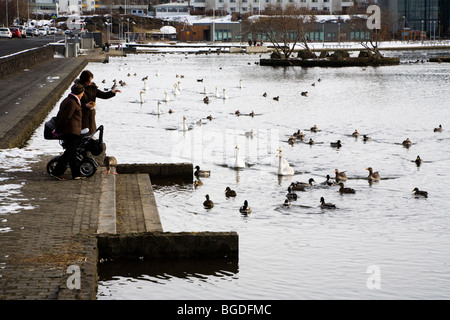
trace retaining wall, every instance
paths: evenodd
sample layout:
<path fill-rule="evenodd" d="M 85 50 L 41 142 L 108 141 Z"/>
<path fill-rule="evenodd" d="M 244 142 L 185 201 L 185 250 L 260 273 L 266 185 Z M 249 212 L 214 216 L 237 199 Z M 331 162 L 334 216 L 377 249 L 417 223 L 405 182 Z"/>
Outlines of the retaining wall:
<path fill-rule="evenodd" d="M 17 72 L 30 68 L 37 64 L 48 60 L 53 59 L 54 53 L 52 46 L 46 46 L 38 48 L 31 49 L 18 54 L 11 55 L 0 59 L 0 78 L 6 77 Z"/>

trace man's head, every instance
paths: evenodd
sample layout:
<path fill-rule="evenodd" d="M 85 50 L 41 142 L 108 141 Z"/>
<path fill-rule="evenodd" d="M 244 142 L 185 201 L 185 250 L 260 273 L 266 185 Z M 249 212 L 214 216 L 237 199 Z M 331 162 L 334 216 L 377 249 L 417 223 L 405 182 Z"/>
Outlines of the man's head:
<path fill-rule="evenodd" d="M 80 81 L 82 84 L 86 84 L 89 85 L 91 82 L 94 76 L 93 77 L 93 73 L 88 70 L 84 70 L 80 75 Z"/>
<path fill-rule="evenodd" d="M 71 93 L 78 96 L 80 99 L 83 95 L 85 90 L 84 86 L 78 83 L 75 83 L 71 88 Z"/>

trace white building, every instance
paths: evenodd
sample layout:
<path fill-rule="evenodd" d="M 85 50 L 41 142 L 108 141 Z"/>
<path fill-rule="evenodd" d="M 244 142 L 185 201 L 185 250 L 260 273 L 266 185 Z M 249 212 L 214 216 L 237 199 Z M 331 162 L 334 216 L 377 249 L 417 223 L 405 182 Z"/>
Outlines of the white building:
<path fill-rule="evenodd" d="M 34 0 L 30 0 L 30 11 L 34 13 L 41 14 L 77 14 L 81 14 L 85 12 L 91 12 L 95 11 L 95 8 L 98 8 L 98 0 Z"/>

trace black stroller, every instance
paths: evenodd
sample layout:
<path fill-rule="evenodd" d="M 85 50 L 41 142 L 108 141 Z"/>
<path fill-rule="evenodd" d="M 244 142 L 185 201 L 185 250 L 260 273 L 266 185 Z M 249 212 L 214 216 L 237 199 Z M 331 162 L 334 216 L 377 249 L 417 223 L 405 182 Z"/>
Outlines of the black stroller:
<path fill-rule="evenodd" d="M 100 155 L 103 151 L 103 126 L 101 124 L 93 134 L 88 134 L 82 135 L 80 144 L 77 148 L 77 166 L 81 175 L 85 177 L 92 177 L 96 172 L 98 165 L 97 161 L 93 158 L 87 155 L 88 151 L 94 156 Z M 59 139 L 62 147 L 65 148 L 61 135 L 56 134 L 54 130 L 55 116 L 45 123 L 44 130 L 44 138 L 48 140 L 54 140 Z M 51 174 L 56 166 L 60 157 L 61 156 L 55 156 L 47 163 L 47 172 Z M 99 139 L 95 139 L 94 136 L 99 131 Z"/>

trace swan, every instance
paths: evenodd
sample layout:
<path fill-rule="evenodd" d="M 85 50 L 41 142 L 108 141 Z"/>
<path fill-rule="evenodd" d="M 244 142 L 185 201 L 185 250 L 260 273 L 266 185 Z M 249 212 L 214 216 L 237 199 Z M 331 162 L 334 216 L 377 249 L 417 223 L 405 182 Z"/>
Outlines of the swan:
<path fill-rule="evenodd" d="M 282 149 L 280 148 L 278 148 L 279 165 L 278 166 L 278 174 L 279 176 L 294 175 L 294 170 L 284 158 L 282 154 Z"/>
<path fill-rule="evenodd" d="M 169 99 L 168 95 L 166 90 L 164 93 L 164 100 L 165 102 L 169 102 L 170 101 L 170 97 Z"/>
<path fill-rule="evenodd" d="M 236 151 L 235 156 L 235 160 L 233 166 L 235 168 L 245 168 L 245 163 L 241 158 L 240 160 L 239 151 L 239 145 L 236 145 L 235 149 Z"/>
<path fill-rule="evenodd" d="M 143 80 L 144 84 L 143 90 L 146 91 L 150 88 L 148 87 L 147 84 L 146 80 Z"/>
<path fill-rule="evenodd" d="M 240 79 L 239 84 L 239 86 L 242 90 L 243 86 L 242 79 Z"/>
<path fill-rule="evenodd" d="M 179 89 L 178 90 L 178 85 L 176 84 L 174 84 L 173 94 L 176 96 L 177 96 L 181 93 Z"/>
<path fill-rule="evenodd" d="M 183 131 L 188 131 L 188 128 L 186 122 L 186 118 L 184 115 L 183 120 Z"/>
<path fill-rule="evenodd" d="M 144 102 L 143 94 L 146 93 L 144 91 L 140 91 L 140 101 L 139 101 L 142 105 Z"/>
<path fill-rule="evenodd" d="M 159 77 L 160 74 L 157 68 L 156 71 L 156 75 L 155 73 L 156 77 Z"/>
<path fill-rule="evenodd" d="M 177 86 L 178 89 L 181 94 L 182 89 L 180 81 L 178 81 Z"/>
<path fill-rule="evenodd" d="M 225 99 L 228 99 L 228 95 L 226 94 L 226 90 L 224 87 L 223 92 L 223 97 L 221 98 Z"/>
<path fill-rule="evenodd" d="M 157 114 L 160 115 L 162 114 L 160 107 L 161 104 L 159 100 L 157 103 Z"/>
<path fill-rule="evenodd" d="M 207 94 L 207 90 L 205 86 L 204 89 L 203 94 L 207 95 L 205 94 Z"/>
<path fill-rule="evenodd" d="M 215 90 L 215 97 L 219 98 L 220 96 L 218 92 L 218 88 L 216 85 Z"/>

